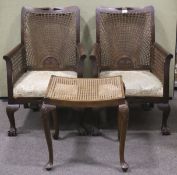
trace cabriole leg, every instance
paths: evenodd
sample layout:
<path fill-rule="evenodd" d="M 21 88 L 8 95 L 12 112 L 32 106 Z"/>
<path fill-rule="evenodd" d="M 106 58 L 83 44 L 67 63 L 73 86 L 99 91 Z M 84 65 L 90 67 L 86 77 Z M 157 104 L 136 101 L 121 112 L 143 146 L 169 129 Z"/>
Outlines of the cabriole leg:
<path fill-rule="evenodd" d="M 53 136 L 54 139 L 57 140 L 59 139 L 59 116 L 57 116 L 56 110 L 53 110 L 52 113 L 54 127 L 54 131 L 55 129 Z"/>
<path fill-rule="evenodd" d="M 20 106 L 18 105 L 12 105 L 8 104 L 7 108 L 6 106 L 6 111 L 10 124 L 10 130 L 8 132 L 8 136 L 13 137 L 11 136 L 16 136 L 17 135 L 17 131 L 15 123 L 14 113 L 18 110 Z"/>
<path fill-rule="evenodd" d="M 56 109 L 56 107 L 51 105 L 47 105 L 43 104 L 41 110 L 42 118 L 44 130 L 45 135 L 48 148 L 49 157 L 49 161 L 48 162 L 45 166 L 46 171 L 47 170 L 51 170 L 53 166 L 53 149 L 51 136 L 50 131 L 49 124 L 48 120 L 49 112 Z"/>
<path fill-rule="evenodd" d="M 158 104 L 158 107 L 163 113 L 162 121 L 161 130 L 162 135 L 170 135 L 170 130 L 167 125 L 167 123 L 170 111 L 170 105 L 167 103 L 163 103 L 165 104 Z"/>
<path fill-rule="evenodd" d="M 126 172 L 128 170 L 128 166 L 129 167 L 124 158 L 125 141 L 126 139 L 126 133 L 128 122 L 128 114 L 129 112 L 127 103 L 125 104 L 119 105 L 118 111 L 119 109 L 118 116 L 118 120 L 119 136 L 119 142 L 120 140 L 119 146 L 120 162 L 121 167 L 124 172 Z"/>

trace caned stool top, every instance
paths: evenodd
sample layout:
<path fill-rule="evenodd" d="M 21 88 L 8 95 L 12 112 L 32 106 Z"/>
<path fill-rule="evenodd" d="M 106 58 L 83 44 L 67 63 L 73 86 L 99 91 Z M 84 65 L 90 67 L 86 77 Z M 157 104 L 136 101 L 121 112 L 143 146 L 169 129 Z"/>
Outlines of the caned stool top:
<path fill-rule="evenodd" d="M 55 76 L 51 76 L 50 80 L 44 101 L 44 103 L 47 103 L 52 105 L 80 107 L 97 107 L 112 106 L 116 106 L 122 103 L 124 103 L 125 99 L 124 87 L 123 83 L 122 78 L 121 76 L 118 76 L 106 78 L 70 78 Z"/>

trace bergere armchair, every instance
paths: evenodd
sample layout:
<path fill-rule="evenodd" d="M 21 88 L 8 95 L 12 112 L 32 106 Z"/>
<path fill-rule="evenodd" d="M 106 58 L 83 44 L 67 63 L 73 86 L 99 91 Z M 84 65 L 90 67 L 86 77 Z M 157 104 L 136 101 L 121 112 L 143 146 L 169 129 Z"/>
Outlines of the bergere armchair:
<path fill-rule="evenodd" d="M 23 7 L 21 14 L 21 43 L 5 56 L 4 57 L 7 67 L 8 100 L 8 104 L 6 109 L 10 124 L 10 129 L 8 132 L 8 136 L 15 136 L 17 135 L 14 116 L 14 112 L 18 110 L 20 104 L 27 106 L 28 103 L 41 104 L 47 88 L 50 76 L 53 75 L 68 77 L 83 77 L 82 70 L 85 57 L 83 48 L 80 42 L 80 12 L 79 7 L 74 7 L 56 8 L 29 8 Z"/>
<path fill-rule="evenodd" d="M 159 109 L 163 111 L 163 116 L 161 128 L 162 135 L 168 135 L 170 132 L 167 126 L 167 120 L 170 112 L 169 99 L 169 71 L 170 61 L 173 56 L 164 50 L 159 44 L 155 42 L 154 8 L 151 6 L 143 8 L 96 8 L 96 42 L 94 45 L 90 58 L 94 77 L 106 77 L 118 75 L 122 75 L 126 90 L 126 97 L 129 103 L 135 102 L 146 103 L 158 103 Z"/>

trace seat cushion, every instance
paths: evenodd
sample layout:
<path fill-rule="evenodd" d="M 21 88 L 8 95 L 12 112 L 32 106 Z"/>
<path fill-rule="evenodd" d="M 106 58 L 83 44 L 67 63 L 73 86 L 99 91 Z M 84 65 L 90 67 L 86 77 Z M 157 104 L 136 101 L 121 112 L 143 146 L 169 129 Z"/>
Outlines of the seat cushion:
<path fill-rule="evenodd" d="M 149 71 L 102 71 L 100 74 L 100 78 L 103 77 L 107 77 L 121 75 L 125 85 L 126 90 L 125 95 L 128 96 L 139 96 L 158 97 L 162 97 L 163 95 L 163 86 L 160 80 L 153 74 Z"/>
<path fill-rule="evenodd" d="M 77 78 L 77 72 L 71 71 L 27 71 L 27 72 L 23 74 L 23 75 L 15 84 L 13 90 L 13 95 L 15 98 L 20 97 L 44 97 L 46 92 L 51 75 L 61 76 L 62 77 Z"/>

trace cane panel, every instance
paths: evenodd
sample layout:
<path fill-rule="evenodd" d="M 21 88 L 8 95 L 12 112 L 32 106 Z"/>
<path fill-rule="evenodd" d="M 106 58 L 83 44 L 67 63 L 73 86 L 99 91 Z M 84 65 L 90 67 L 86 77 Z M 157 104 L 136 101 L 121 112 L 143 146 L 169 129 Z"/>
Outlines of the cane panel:
<path fill-rule="evenodd" d="M 99 36 L 98 39 L 100 43 L 101 51 L 101 66 L 102 68 L 106 67 L 110 68 L 129 69 L 145 69 L 150 67 L 151 49 L 152 44 L 153 40 L 152 28 L 153 22 L 152 8 L 149 8 L 141 10 L 134 10 L 130 9 L 125 12 L 123 10 L 111 9 L 105 9 L 99 8 L 101 9 L 97 9 L 97 16 L 98 20 L 97 31 Z"/>
<path fill-rule="evenodd" d="M 72 8 L 71 10 L 67 9 L 58 9 L 54 10 L 46 9 L 35 10 L 27 9 L 23 9 L 24 13 L 23 18 L 23 28 L 24 42 L 26 54 L 27 65 L 28 69 L 54 69 L 52 68 L 59 69 L 63 69 L 67 67 L 72 67 L 76 66 L 76 31 L 76 27 L 77 17 L 78 13 Z"/>

